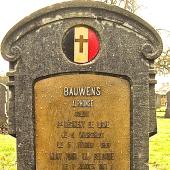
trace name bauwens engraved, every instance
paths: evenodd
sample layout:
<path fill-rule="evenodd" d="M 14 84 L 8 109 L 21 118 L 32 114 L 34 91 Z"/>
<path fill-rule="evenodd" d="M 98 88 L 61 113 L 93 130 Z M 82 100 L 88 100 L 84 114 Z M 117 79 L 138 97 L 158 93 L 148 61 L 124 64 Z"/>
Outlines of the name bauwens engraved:
<path fill-rule="evenodd" d="M 101 94 L 101 88 L 99 87 L 65 87 L 64 90 L 64 96 L 100 96 Z"/>

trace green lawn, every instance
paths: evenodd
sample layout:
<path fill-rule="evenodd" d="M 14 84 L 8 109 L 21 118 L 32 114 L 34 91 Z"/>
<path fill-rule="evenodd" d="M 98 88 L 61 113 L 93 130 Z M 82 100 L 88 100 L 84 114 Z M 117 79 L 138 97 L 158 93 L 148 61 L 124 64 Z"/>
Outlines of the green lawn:
<path fill-rule="evenodd" d="M 165 119 L 163 118 L 164 112 L 158 112 L 157 117 L 158 115 L 158 134 L 150 138 L 150 170 L 170 170 L 170 119 Z M 0 170 L 16 170 L 16 146 L 15 142 L 16 142 L 15 138 L 12 137 L 7 135 L 0 135 Z"/>
<path fill-rule="evenodd" d="M 163 112 L 159 112 L 157 113 L 158 119 L 157 118 L 158 128 L 158 134 L 150 138 L 150 169 L 153 170 L 170 170 L 170 119 L 164 119 L 164 117 L 163 117 L 165 113 Z"/>
<path fill-rule="evenodd" d="M 8 135 L 0 135 L 0 170 L 16 170 L 16 139 Z"/>

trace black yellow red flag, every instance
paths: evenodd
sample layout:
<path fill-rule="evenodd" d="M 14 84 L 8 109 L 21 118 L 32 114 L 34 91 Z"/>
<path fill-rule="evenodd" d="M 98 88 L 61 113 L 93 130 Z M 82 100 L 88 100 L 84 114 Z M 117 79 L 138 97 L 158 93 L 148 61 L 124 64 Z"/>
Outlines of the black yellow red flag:
<path fill-rule="evenodd" d="M 90 28 L 83 26 L 76 26 L 78 27 L 71 28 L 67 33 L 64 39 L 63 44 L 63 49 L 67 57 L 73 62 L 82 64 L 85 63 L 92 61 L 96 56 L 99 50 L 100 46 L 99 40 L 98 36 L 95 31 Z"/>

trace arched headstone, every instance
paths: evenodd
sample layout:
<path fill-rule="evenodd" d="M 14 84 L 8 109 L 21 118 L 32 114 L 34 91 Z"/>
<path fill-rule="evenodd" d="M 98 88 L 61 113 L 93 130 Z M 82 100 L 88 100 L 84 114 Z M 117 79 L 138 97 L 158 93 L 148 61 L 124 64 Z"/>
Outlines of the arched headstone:
<path fill-rule="evenodd" d="M 133 14 L 123 9 L 100 2 L 82 1 L 74 1 L 57 4 L 34 13 L 28 17 L 24 19 L 8 32 L 2 43 L 2 55 L 10 64 L 10 71 L 8 74 L 10 80 L 8 84 L 11 95 L 9 103 L 10 120 L 13 131 L 17 136 L 17 162 L 19 170 L 44 170 L 48 169 L 63 170 L 83 169 L 108 170 L 120 170 L 124 169 L 129 170 L 148 170 L 149 150 L 149 136 L 156 134 L 155 93 L 155 73 L 153 65 L 155 59 L 160 56 L 162 49 L 162 42 L 157 32 L 148 24 L 140 18 Z"/>

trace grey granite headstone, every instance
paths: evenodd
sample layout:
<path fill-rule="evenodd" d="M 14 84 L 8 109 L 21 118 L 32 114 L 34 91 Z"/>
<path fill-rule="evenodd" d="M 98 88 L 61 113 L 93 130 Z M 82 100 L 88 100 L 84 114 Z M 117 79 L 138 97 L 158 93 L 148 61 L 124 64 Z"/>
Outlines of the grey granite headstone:
<path fill-rule="evenodd" d="M 7 89 L 4 84 L 1 84 L 0 82 L 0 133 L 7 133 L 7 115 L 6 111 L 7 103 Z"/>
<path fill-rule="evenodd" d="M 170 118 L 170 91 L 168 91 L 166 95 L 167 100 L 166 109 L 165 118 Z"/>
<path fill-rule="evenodd" d="M 160 94 L 156 94 L 156 108 L 160 108 L 161 106 L 161 95 Z"/>
<path fill-rule="evenodd" d="M 65 169 L 73 170 L 69 166 L 84 166 L 94 168 L 96 166 L 101 169 L 111 168 L 119 170 L 123 169 L 124 163 L 129 165 L 124 169 L 143 170 L 148 170 L 149 150 L 149 136 L 156 134 L 155 94 L 155 81 L 154 60 L 159 57 L 162 51 L 162 42 L 157 32 L 148 24 L 140 18 L 122 9 L 99 2 L 80 2 L 76 1 L 57 4 L 34 13 L 20 22 L 8 32 L 2 43 L 1 47 L 3 57 L 10 62 L 9 82 L 8 85 L 11 94 L 9 104 L 9 113 L 10 125 L 12 133 L 17 135 L 17 155 L 18 170 L 22 170 L 47 169 L 50 162 L 56 164 L 54 160 L 58 159 L 58 164 Z M 103 100 L 98 107 L 105 111 L 102 116 L 108 116 L 107 109 L 113 106 L 115 112 L 111 114 L 120 113 L 110 118 L 112 130 L 116 132 L 115 134 L 108 130 L 108 138 L 116 141 L 109 143 L 102 143 L 102 148 L 108 148 L 113 145 L 117 146 L 113 150 L 120 147 L 124 148 L 128 146 L 129 150 L 128 154 L 122 155 L 120 148 L 119 153 L 110 153 L 106 156 L 101 153 L 96 153 L 105 150 L 100 148 L 94 153 L 92 148 L 91 151 L 94 155 L 95 160 L 103 159 L 99 164 L 91 160 L 91 164 L 87 164 L 85 160 L 90 159 L 85 151 L 84 160 L 81 164 L 76 160 L 81 158 L 77 156 L 77 152 L 72 154 L 69 159 L 74 159 L 77 164 L 69 163 L 68 159 L 60 160 L 62 154 L 67 153 L 69 149 L 64 151 L 59 154 L 54 149 L 50 152 L 42 149 L 39 156 L 38 147 L 45 147 L 45 141 L 36 133 L 42 133 L 48 129 L 42 127 L 37 129 L 38 124 L 37 120 L 38 112 L 48 114 L 43 110 L 52 108 L 53 113 L 58 110 L 67 115 L 69 112 L 64 113 L 64 109 L 70 108 L 64 103 L 71 98 L 66 95 L 73 95 L 72 98 L 76 99 L 76 94 L 75 90 L 68 93 L 68 89 L 71 89 L 72 85 L 66 83 L 70 79 L 72 82 L 77 76 L 78 78 L 74 83 L 79 83 L 83 82 L 87 85 L 90 81 L 95 87 L 86 87 L 87 96 L 91 96 L 89 90 L 91 89 L 96 97 L 102 95 L 96 99 L 94 96 L 88 98 L 99 100 L 106 91 L 109 96 L 107 88 L 100 92 L 100 87 L 94 85 L 104 75 L 102 83 L 109 77 L 109 79 L 105 85 L 114 96 L 110 96 L 107 101 Z M 81 54 L 85 48 L 88 49 L 89 40 L 80 34 L 88 30 L 95 38 L 95 42 L 98 46 L 95 50 L 96 58 L 85 62 L 85 59 L 79 63 L 80 56 L 75 58 L 73 51 L 79 50 Z M 121 137 L 125 133 L 120 133 L 114 128 L 112 120 L 118 120 L 125 112 L 120 110 L 125 108 L 130 101 L 130 117 L 125 116 L 130 122 L 129 135 L 125 138 Z M 130 90 L 128 101 L 118 107 L 114 106 L 120 103 L 118 91 L 122 94 L 125 89 L 120 86 L 116 86 L 115 94 L 111 87 L 115 85 L 114 80 L 121 83 L 126 81 Z M 82 108 L 84 112 L 75 112 L 75 115 L 81 117 L 80 120 L 84 120 L 88 113 L 88 109 Z M 130 139 L 130 145 L 119 145 L 119 139 L 115 139 L 114 135 L 120 135 L 120 140 Z M 76 38 L 73 36 L 74 30 L 82 26 L 84 31 L 78 31 L 80 36 Z M 48 117 L 44 121 L 52 121 L 47 125 L 49 126 L 59 119 Z M 43 164 L 39 164 L 41 154 L 47 156 Z M 65 91 L 64 96 L 57 97 L 58 91 L 62 91 L 64 86 Z M 64 148 L 61 138 L 55 147 Z M 83 103 L 73 102 L 74 106 L 82 107 Z M 104 121 L 101 126 L 109 128 L 107 121 Z M 114 161 L 114 155 L 118 154 L 115 159 L 123 163 L 116 165 L 117 161 Z M 55 143 L 55 138 L 57 135 L 47 139 Z M 60 133 L 61 131 L 53 126 L 51 129 L 53 134 L 53 129 Z M 121 123 L 124 119 L 115 123 L 120 127 Z M 76 43 L 80 45 L 74 50 L 73 46 Z M 104 103 L 110 102 L 115 101 L 106 107 Z M 59 90 L 50 91 L 53 84 L 55 89 Z M 93 107 L 91 99 L 88 107 Z M 84 80 L 87 74 L 89 82 Z M 64 140 L 69 142 L 70 136 Z M 110 160 L 109 165 L 104 159 Z M 95 139 L 95 145 L 100 140 Z M 124 160 L 122 156 L 131 159 Z M 50 103 L 51 101 L 58 100 L 58 102 Z M 128 127 L 125 123 L 121 127 Z M 77 130 L 81 135 L 81 130 L 77 128 Z M 59 121 L 58 126 L 63 125 Z M 82 90 L 85 85 L 81 84 Z M 62 84 L 60 83 L 65 80 L 66 82 Z M 90 50 L 94 52 L 94 47 Z M 57 104 L 61 102 L 63 100 L 63 104 Z M 98 136 L 103 136 L 96 132 Z M 42 144 L 38 143 L 37 138 Z M 46 100 L 44 104 L 40 103 Z M 45 166 L 40 169 L 39 166 Z M 63 138 L 68 135 L 64 134 Z M 68 79 L 63 79 L 68 76 Z M 40 94 L 39 98 L 36 97 Z M 41 115 L 38 120 L 41 119 Z M 42 100 L 37 99 L 42 98 Z"/>

